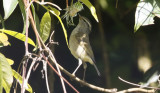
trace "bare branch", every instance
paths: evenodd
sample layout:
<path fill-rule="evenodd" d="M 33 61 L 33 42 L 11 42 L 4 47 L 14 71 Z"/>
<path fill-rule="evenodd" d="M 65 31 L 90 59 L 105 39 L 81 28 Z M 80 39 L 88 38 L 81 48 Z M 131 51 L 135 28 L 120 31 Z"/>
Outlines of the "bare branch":
<path fill-rule="evenodd" d="M 58 10 L 62 10 L 59 6 L 55 4 L 50 2 L 46 2 L 42 1 L 40 2 L 37 0 L 35 0 L 35 2 L 41 5 L 47 5 L 45 4 L 51 5 L 57 8 Z"/>
<path fill-rule="evenodd" d="M 138 87 L 142 87 L 142 86 L 143 85 L 136 84 L 125 80 L 120 77 L 118 77 L 120 80 L 131 85 L 138 86 Z M 156 89 L 157 91 L 157 89 L 160 90 L 160 88 L 154 87 L 143 87 L 144 88 Z"/>
<path fill-rule="evenodd" d="M 117 91 L 117 89 L 115 88 L 111 89 L 107 89 L 96 86 L 88 83 L 84 81 L 73 75 L 62 67 L 62 66 L 57 63 L 59 68 L 60 68 L 60 70 L 70 77 L 74 80 L 78 82 L 83 85 L 98 91 L 104 92 L 108 92 L 112 93 Z M 52 59 L 52 61 L 54 64 L 55 65 L 54 61 Z"/>
<path fill-rule="evenodd" d="M 46 57 L 44 55 L 43 58 L 47 61 L 48 64 L 52 69 L 52 71 L 53 69 L 55 73 L 61 78 L 74 90 L 75 90 L 76 93 L 80 93 L 77 91 L 78 90 L 74 88 L 65 78 L 60 75 L 59 74 L 56 70 L 50 63 L 48 60 L 46 60 Z"/>
<path fill-rule="evenodd" d="M 131 88 L 129 89 L 128 89 L 117 92 L 115 93 L 122 93 L 135 92 L 142 92 L 145 93 L 143 92 L 148 93 L 155 93 L 155 90 L 153 89 L 149 90 L 141 88 Z"/>

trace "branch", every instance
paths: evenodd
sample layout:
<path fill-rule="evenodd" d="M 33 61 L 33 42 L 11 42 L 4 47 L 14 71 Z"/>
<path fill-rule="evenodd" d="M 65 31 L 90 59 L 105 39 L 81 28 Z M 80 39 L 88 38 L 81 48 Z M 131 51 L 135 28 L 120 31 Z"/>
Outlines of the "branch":
<path fill-rule="evenodd" d="M 117 93 L 121 93 L 134 92 L 142 92 L 149 93 L 153 93 L 156 91 L 154 89 L 146 90 L 148 89 L 138 88 L 132 88 L 124 90 L 117 92 L 117 89 L 115 88 L 111 89 L 107 89 L 93 85 L 84 81 L 73 75 L 62 67 L 62 66 L 57 63 L 62 72 L 63 72 L 74 80 L 80 83 L 80 84 L 88 87 L 98 91 L 103 92 Z M 55 64 L 54 61 L 53 63 Z"/>
<path fill-rule="evenodd" d="M 135 92 L 141 92 L 145 93 L 143 92 L 148 93 L 155 93 L 155 90 L 160 88 L 150 87 L 144 87 L 146 88 L 150 88 L 150 90 L 145 89 L 141 88 L 132 88 L 124 90 L 117 92 L 118 93 L 122 93 Z M 118 77 L 120 80 L 128 84 L 136 86 L 141 87 L 141 85 L 130 82 L 125 80 L 120 77 Z"/>
<path fill-rule="evenodd" d="M 63 72 L 67 75 L 74 80 L 78 82 L 82 85 L 86 86 L 95 90 L 103 92 L 108 92 L 112 93 L 117 91 L 117 89 L 115 88 L 111 89 L 107 89 L 100 87 L 94 85 L 86 82 L 80 79 L 72 74 L 66 70 L 60 65 L 57 63 L 56 63 L 62 72 Z M 54 61 L 51 59 L 51 60 L 54 64 L 55 65 Z M 50 67 L 52 66 L 50 65 L 49 65 Z"/>
<path fill-rule="evenodd" d="M 155 93 L 155 90 L 154 89 L 146 90 L 148 89 L 136 88 L 132 88 L 128 89 L 117 92 L 115 93 L 122 93 L 135 92 L 142 92 L 145 93 L 143 92 L 148 93 Z"/>
<path fill-rule="evenodd" d="M 43 57 L 47 62 L 48 64 L 57 75 L 61 78 L 74 90 L 75 90 L 76 93 L 79 93 L 78 90 L 73 87 L 65 78 L 61 76 L 51 64 L 46 58 L 44 55 Z"/>
<path fill-rule="evenodd" d="M 68 8 L 68 0 L 66 0 L 66 8 Z"/>
<path fill-rule="evenodd" d="M 120 80 L 128 84 L 140 87 L 142 87 L 142 86 L 143 85 L 136 84 L 125 80 L 120 77 L 118 77 Z M 157 91 L 157 89 L 160 90 L 160 88 L 154 87 L 143 87 L 144 88 L 156 89 Z"/>

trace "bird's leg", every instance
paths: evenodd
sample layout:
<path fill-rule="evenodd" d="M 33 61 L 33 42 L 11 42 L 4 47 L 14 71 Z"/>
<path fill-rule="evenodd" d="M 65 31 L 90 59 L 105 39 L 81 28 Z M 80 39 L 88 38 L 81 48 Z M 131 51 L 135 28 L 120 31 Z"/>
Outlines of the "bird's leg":
<path fill-rule="evenodd" d="M 83 64 L 84 71 L 83 80 L 85 80 L 85 75 L 87 67 L 87 65 L 84 61 Z"/>
<path fill-rule="evenodd" d="M 75 75 L 76 72 L 81 65 L 82 64 L 82 60 L 79 58 L 78 57 L 78 62 L 79 60 L 78 65 L 77 67 L 72 74 Z"/>

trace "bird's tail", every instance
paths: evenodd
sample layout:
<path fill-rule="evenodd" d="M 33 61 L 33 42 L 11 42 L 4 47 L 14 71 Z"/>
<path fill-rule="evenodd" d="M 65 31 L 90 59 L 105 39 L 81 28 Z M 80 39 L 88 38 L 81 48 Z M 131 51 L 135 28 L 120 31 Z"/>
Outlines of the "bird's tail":
<path fill-rule="evenodd" d="M 96 65 L 95 64 L 94 62 L 93 64 L 97 72 L 98 76 L 102 76 L 101 75 Z"/>

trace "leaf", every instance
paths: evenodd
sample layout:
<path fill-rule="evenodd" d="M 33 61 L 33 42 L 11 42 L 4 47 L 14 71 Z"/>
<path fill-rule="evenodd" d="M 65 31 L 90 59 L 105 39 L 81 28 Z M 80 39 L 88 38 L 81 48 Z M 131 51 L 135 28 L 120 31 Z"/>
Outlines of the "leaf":
<path fill-rule="evenodd" d="M 0 43 L 4 44 L 2 45 L 4 46 L 8 46 L 9 44 L 7 35 L 3 33 L 0 33 Z"/>
<path fill-rule="evenodd" d="M 46 12 L 43 16 L 41 20 L 40 27 L 40 35 L 44 43 L 45 43 L 45 42 L 48 38 L 50 34 L 51 26 L 51 18 L 49 12 Z"/>
<path fill-rule="evenodd" d="M 51 9 L 54 13 L 54 15 L 59 16 L 60 16 L 60 12 L 56 9 L 52 7 L 48 7 L 50 8 L 51 8 Z"/>
<path fill-rule="evenodd" d="M 3 6 L 5 14 L 4 19 L 7 19 L 12 13 L 16 7 L 18 3 L 18 0 L 3 0 Z"/>
<path fill-rule="evenodd" d="M 90 10 L 92 15 L 95 19 L 98 23 L 99 22 L 98 19 L 96 12 L 96 11 L 95 7 L 91 4 L 89 0 L 79 0 L 86 5 Z"/>
<path fill-rule="evenodd" d="M 57 9 L 53 8 L 50 9 L 53 9 L 49 11 L 56 16 L 60 22 L 64 33 L 67 45 L 68 47 L 68 41 L 67 32 L 62 21 L 60 17 L 59 18 L 60 13 Z"/>
<path fill-rule="evenodd" d="M 158 7 L 160 8 L 160 0 L 155 0 Z"/>
<path fill-rule="evenodd" d="M 3 91 L 2 81 L 3 77 L 1 76 L 3 76 L 2 69 L 2 63 L 0 61 L 0 93 L 4 92 Z"/>
<path fill-rule="evenodd" d="M 38 15 L 36 14 L 34 5 L 32 4 L 31 3 L 31 8 L 33 13 L 34 21 L 36 25 L 36 27 L 38 31 L 39 33 L 40 31 L 40 27 Z"/>
<path fill-rule="evenodd" d="M 0 31 L 1 31 L 16 38 L 22 41 L 25 41 L 26 38 L 24 34 L 20 33 L 19 33 L 15 31 L 10 30 L 0 29 Z M 32 39 L 28 38 L 28 43 L 34 46 L 35 46 L 35 44 Z"/>
<path fill-rule="evenodd" d="M 22 31 L 23 35 L 26 31 L 26 15 L 25 6 L 22 0 L 19 0 L 19 5 L 21 12 L 23 20 L 24 25 L 23 28 L 23 33 Z"/>
<path fill-rule="evenodd" d="M 7 63 L 8 61 L 9 65 L 13 65 L 14 63 L 15 62 L 11 59 L 7 58 Z"/>
<path fill-rule="evenodd" d="M 0 24 L 2 24 L 2 28 L 5 28 L 4 24 L 4 20 L 1 15 L 0 13 Z"/>
<path fill-rule="evenodd" d="M 2 54 L 0 52 L 0 61 L 1 65 L 0 63 L 1 67 L 0 65 L 1 68 L 0 68 L 2 72 L 1 74 L 0 72 L 0 74 L 2 77 L 2 79 L 0 81 L 2 82 L 2 86 L 3 86 L 6 92 L 6 93 L 10 93 L 10 89 L 13 82 L 12 70 L 11 67 L 7 61 L 6 57 Z"/>
<path fill-rule="evenodd" d="M 155 16 L 160 17 L 160 9 L 155 1 L 156 0 L 150 1 L 152 0 L 142 0 L 138 3 L 135 15 L 135 21 L 134 32 L 136 32 L 139 28 L 140 26 L 151 25 L 149 24 L 154 24 L 154 20 L 153 19 Z"/>
<path fill-rule="evenodd" d="M 22 84 L 22 80 L 23 80 L 21 75 L 14 70 L 12 68 L 12 71 L 13 75 L 20 84 L 21 86 Z M 33 93 L 32 87 L 28 84 L 27 83 L 26 89 L 28 92 Z"/>

